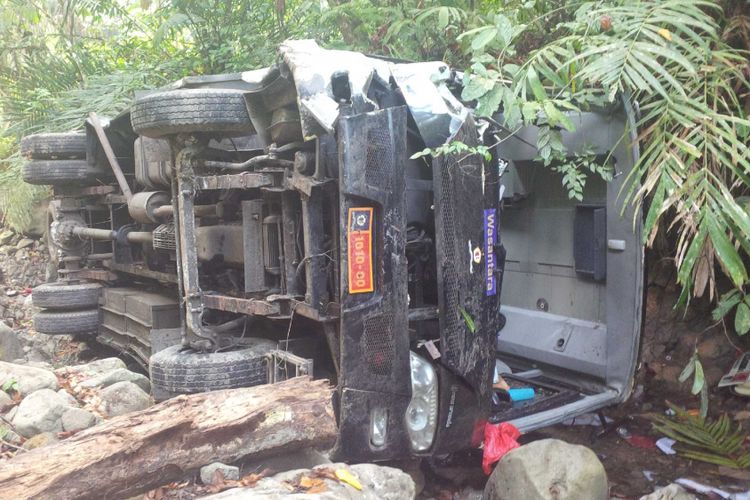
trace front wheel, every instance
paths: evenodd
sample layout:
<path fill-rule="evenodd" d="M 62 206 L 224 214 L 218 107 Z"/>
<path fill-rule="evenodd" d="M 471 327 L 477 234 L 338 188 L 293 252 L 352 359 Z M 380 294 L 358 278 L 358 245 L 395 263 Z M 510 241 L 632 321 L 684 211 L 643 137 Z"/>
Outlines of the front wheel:
<path fill-rule="evenodd" d="M 250 339 L 251 343 L 233 350 L 203 353 L 181 345 L 171 346 L 152 355 L 149 364 L 153 396 L 158 402 L 180 394 L 187 394 L 242 387 L 248 387 L 267 383 L 267 368 L 266 355 L 276 348 L 276 343 L 268 339 Z"/>

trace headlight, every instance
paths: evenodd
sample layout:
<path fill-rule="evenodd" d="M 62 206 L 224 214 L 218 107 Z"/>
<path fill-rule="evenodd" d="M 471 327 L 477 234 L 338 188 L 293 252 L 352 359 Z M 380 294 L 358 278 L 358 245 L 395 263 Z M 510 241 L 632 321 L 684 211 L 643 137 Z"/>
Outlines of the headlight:
<path fill-rule="evenodd" d="M 412 394 L 411 400 L 406 412 L 405 420 L 412 447 L 416 451 L 424 451 L 430 448 L 434 438 L 437 422 L 438 385 L 435 370 L 430 363 L 414 353 L 410 351 L 411 380 Z"/>
<path fill-rule="evenodd" d="M 385 444 L 387 435 L 388 413 L 384 408 L 373 408 L 370 415 L 370 440 L 372 445 L 376 447 L 381 447 Z"/>

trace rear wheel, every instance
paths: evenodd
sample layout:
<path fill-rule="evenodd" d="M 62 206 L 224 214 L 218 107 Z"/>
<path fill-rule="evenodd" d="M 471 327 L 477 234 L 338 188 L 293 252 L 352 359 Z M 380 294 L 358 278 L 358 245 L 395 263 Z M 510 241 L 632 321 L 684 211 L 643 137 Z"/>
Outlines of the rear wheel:
<path fill-rule="evenodd" d="M 32 294 L 32 299 L 34 306 L 42 308 L 47 308 L 59 310 L 71 310 L 97 307 L 102 287 L 96 283 L 82 283 L 72 284 L 64 282 L 55 282 L 40 285 L 34 288 Z"/>
<path fill-rule="evenodd" d="M 34 328 L 37 332 L 49 335 L 74 335 L 78 334 L 87 335 L 97 334 L 100 322 L 98 309 L 85 309 L 87 310 L 67 311 L 63 311 L 47 310 L 36 313 L 33 318 Z"/>
<path fill-rule="evenodd" d="M 83 133 L 50 133 L 48 134 L 35 134 L 22 138 L 20 145 L 21 154 L 27 158 L 40 159 L 83 159 L 86 155 L 86 135 Z"/>
<path fill-rule="evenodd" d="M 92 182 L 98 175 L 102 175 L 101 171 L 92 167 L 84 160 L 32 160 L 23 165 L 23 179 L 26 183 L 38 185 L 67 185 Z"/>
<path fill-rule="evenodd" d="M 131 122 L 135 132 L 146 137 L 157 138 L 180 133 L 207 132 L 221 133 L 223 135 L 244 135 L 252 133 L 253 129 L 246 106 L 243 92 L 231 89 L 181 89 L 172 91 L 159 92 L 145 96 L 134 103 L 131 109 Z"/>
<path fill-rule="evenodd" d="M 171 346 L 151 356 L 149 367 L 154 398 L 160 401 L 179 394 L 185 394 L 259 385 L 267 382 L 267 369 L 265 356 L 277 346 L 274 342 L 264 339 L 252 339 L 252 343 L 232 351 L 222 351 L 211 353 L 201 353 L 180 345 Z"/>

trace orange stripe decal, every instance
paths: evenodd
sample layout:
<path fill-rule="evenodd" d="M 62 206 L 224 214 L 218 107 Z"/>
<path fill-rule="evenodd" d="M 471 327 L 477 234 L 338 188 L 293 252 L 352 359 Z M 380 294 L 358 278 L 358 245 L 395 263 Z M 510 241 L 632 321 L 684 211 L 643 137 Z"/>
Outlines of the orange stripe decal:
<path fill-rule="evenodd" d="M 365 293 L 374 291 L 372 244 L 373 207 L 350 207 L 348 211 L 348 284 L 349 294 Z"/>

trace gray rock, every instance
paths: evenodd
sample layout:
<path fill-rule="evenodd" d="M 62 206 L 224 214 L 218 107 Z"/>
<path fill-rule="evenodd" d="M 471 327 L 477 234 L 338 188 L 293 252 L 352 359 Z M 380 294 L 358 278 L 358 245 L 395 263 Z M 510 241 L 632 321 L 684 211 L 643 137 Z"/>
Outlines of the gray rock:
<path fill-rule="evenodd" d="M 21 401 L 12 422 L 14 427 L 18 433 L 25 437 L 30 437 L 45 432 L 62 432 L 62 426 L 61 418 L 67 407 L 65 400 L 59 396 L 56 392 L 50 389 L 41 389 L 31 394 Z"/>
<path fill-rule="evenodd" d="M 12 422 L 18 410 L 18 406 L 13 406 L 4 416 L 5 420 Z"/>
<path fill-rule="evenodd" d="M 114 358 L 104 358 L 80 365 L 68 366 L 61 368 L 56 371 L 63 371 L 69 373 L 74 373 L 82 375 L 86 377 L 93 377 L 118 369 L 126 369 L 126 365 L 121 359 L 112 357 Z"/>
<path fill-rule="evenodd" d="M 216 471 L 220 471 L 223 475 L 223 479 L 232 480 L 239 480 L 239 467 L 227 465 L 220 462 L 215 462 L 205 466 L 200 469 L 200 476 L 201 480 L 204 485 L 210 485 L 214 484 L 214 480 L 216 477 Z"/>
<path fill-rule="evenodd" d="M 415 490 L 414 483 L 408 475 L 399 469 L 371 464 L 346 465 L 341 463 L 317 466 L 313 469 L 326 468 L 334 470 L 342 468 L 346 469 L 356 477 L 362 486 L 362 491 L 337 480 L 323 479 L 327 490 L 320 493 L 291 493 L 285 481 L 293 481 L 301 474 L 310 474 L 310 469 L 299 469 L 278 474 L 268 478 L 261 479 L 254 487 L 229 489 L 217 494 L 204 497 L 204 499 L 219 500 L 244 500 L 249 498 L 268 500 L 300 499 L 309 500 L 406 500 L 415 498 Z"/>
<path fill-rule="evenodd" d="M 23 448 L 30 450 L 37 448 L 49 445 L 59 441 L 55 433 L 49 432 L 43 432 L 32 437 L 26 440 L 23 444 Z"/>
<path fill-rule="evenodd" d="M 11 361 L 17 358 L 22 358 L 24 354 L 23 349 L 23 345 L 21 341 L 13 330 L 2 322 L 0 322 L 0 361 Z"/>
<path fill-rule="evenodd" d="M 18 391 L 23 396 L 30 394 L 41 389 L 48 389 L 57 390 L 58 386 L 58 382 L 57 378 L 53 372 L 47 370 L 26 365 L 20 365 L 4 362 L 0 362 L 0 384 L 13 378 L 18 384 Z"/>
<path fill-rule="evenodd" d="M 651 494 L 642 496 L 639 500 L 695 500 L 696 496 L 689 493 L 680 485 L 673 483 L 665 487 L 657 489 Z"/>
<path fill-rule="evenodd" d="M 83 409 L 77 408 L 67 408 L 62 415 L 61 419 L 63 431 L 76 432 L 96 425 L 97 421 L 97 417 L 92 413 Z"/>
<path fill-rule="evenodd" d="M 467 486 L 453 494 L 453 500 L 482 500 L 483 496 L 483 490 L 478 490 Z"/>
<path fill-rule="evenodd" d="M 126 381 L 134 383 L 146 393 L 150 393 L 151 388 L 149 379 L 145 376 L 128 370 L 124 368 L 120 368 L 113 370 L 91 378 L 81 383 L 81 387 L 87 388 L 102 387 L 106 387 L 118 382 Z"/>
<path fill-rule="evenodd" d="M 48 362 L 46 361 L 30 360 L 26 363 L 26 366 L 43 369 L 49 371 L 53 371 L 53 366 Z"/>
<path fill-rule="evenodd" d="M 75 397 L 63 389 L 61 389 L 56 392 L 60 396 L 66 401 L 66 405 L 70 407 L 77 407 L 80 405 L 79 404 Z"/>
<path fill-rule="evenodd" d="M 29 247 L 34 244 L 34 240 L 27 238 L 22 238 L 16 245 L 16 249 L 21 249 Z"/>
<path fill-rule="evenodd" d="M 530 500 L 541 500 L 608 499 L 608 484 L 605 469 L 593 451 L 584 446 L 574 445 L 555 439 L 545 439 L 530 443 L 510 451 L 502 458 L 491 475 L 485 487 L 484 498 L 488 500 L 508 500 L 522 498 Z"/>
<path fill-rule="evenodd" d="M 5 392 L 1 390 L 0 391 L 0 412 L 2 412 L 11 407 L 14 403 L 11 397 Z"/>
<path fill-rule="evenodd" d="M 0 232 L 0 246 L 3 246 L 9 243 L 12 239 L 14 235 L 14 233 L 7 229 Z"/>
<path fill-rule="evenodd" d="M 134 383 L 127 381 L 122 381 L 111 385 L 105 388 L 99 393 L 104 405 L 104 410 L 109 417 L 119 416 L 127 413 L 144 409 L 151 405 L 151 400 L 150 396 Z"/>

